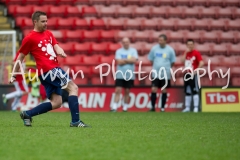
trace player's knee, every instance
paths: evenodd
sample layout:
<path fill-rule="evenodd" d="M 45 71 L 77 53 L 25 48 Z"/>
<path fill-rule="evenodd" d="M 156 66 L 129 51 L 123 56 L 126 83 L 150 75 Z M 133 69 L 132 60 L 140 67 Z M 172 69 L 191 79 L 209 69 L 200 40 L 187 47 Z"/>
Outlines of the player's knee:
<path fill-rule="evenodd" d="M 152 87 L 151 91 L 152 89 L 152 93 L 156 93 L 157 92 L 157 88 L 156 87 Z"/>
<path fill-rule="evenodd" d="M 62 103 L 62 99 L 57 100 L 59 101 L 53 100 L 55 101 L 51 101 L 52 107 L 54 109 L 60 108 Z"/>
<path fill-rule="evenodd" d="M 119 95 L 120 93 L 121 95 L 121 88 L 117 87 L 115 90 L 115 94 Z"/>
<path fill-rule="evenodd" d="M 69 83 L 69 85 L 67 89 L 69 93 L 69 95 L 77 95 L 78 93 L 78 87 L 75 83 L 71 82 L 73 83 Z"/>

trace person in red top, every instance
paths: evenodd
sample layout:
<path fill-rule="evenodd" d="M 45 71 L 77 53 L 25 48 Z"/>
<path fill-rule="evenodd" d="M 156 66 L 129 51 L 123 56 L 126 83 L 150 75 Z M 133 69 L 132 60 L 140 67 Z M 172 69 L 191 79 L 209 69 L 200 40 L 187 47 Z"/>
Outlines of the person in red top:
<path fill-rule="evenodd" d="M 190 68 L 194 71 L 194 75 L 193 79 L 190 79 L 189 78 L 192 76 L 188 73 L 187 73 L 183 76 L 185 77 L 184 82 L 185 94 L 185 110 L 184 108 L 183 112 L 190 112 L 191 102 L 193 96 L 194 111 L 193 109 L 194 112 L 198 112 L 199 110 L 199 88 L 198 84 L 197 77 L 198 76 L 194 70 L 198 68 L 201 68 L 204 64 L 201 54 L 196 50 L 194 48 L 194 42 L 192 39 L 188 39 L 186 44 L 187 46 L 187 48 L 183 55 L 183 60 L 185 63 L 185 68 Z M 185 79 L 189 79 L 187 82 Z"/>
<path fill-rule="evenodd" d="M 22 62 L 24 58 L 27 54 L 31 54 L 35 59 L 39 75 L 39 78 L 42 84 L 45 88 L 47 96 L 50 102 L 42 103 L 30 110 L 21 112 L 20 115 L 23 121 L 25 126 L 31 126 L 32 118 L 34 116 L 45 113 L 51 110 L 61 107 L 62 101 L 61 92 L 61 88 L 63 88 L 69 92 L 68 101 L 72 119 L 70 123 L 70 127 L 90 127 L 80 120 L 79 114 L 78 91 L 78 87 L 69 77 L 59 66 L 57 58 L 57 54 L 59 56 L 66 57 L 66 55 L 62 48 L 58 44 L 58 43 L 53 35 L 47 28 L 47 16 L 45 12 L 37 11 L 32 14 L 32 20 L 34 28 L 23 40 L 19 52 L 20 53 L 17 59 L 18 61 Z M 20 66 L 16 64 L 13 69 L 10 84 L 16 80 L 16 71 L 18 71 Z"/>
<path fill-rule="evenodd" d="M 21 97 L 26 94 L 28 93 L 28 87 L 24 80 L 23 81 L 23 77 L 20 75 L 16 75 L 16 81 L 14 82 L 13 83 L 16 91 L 6 94 L 4 94 L 2 95 L 3 103 L 6 106 L 9 99 L 15 98 L 14 99 L 12 103 L 11 106 L 12 111 L 16 111 L 18 107 L 21 100 Z M 18 52 L 15 57 L 14 59 L 14 63 L 15 62 L 19 54 L 19 52 Z"/>

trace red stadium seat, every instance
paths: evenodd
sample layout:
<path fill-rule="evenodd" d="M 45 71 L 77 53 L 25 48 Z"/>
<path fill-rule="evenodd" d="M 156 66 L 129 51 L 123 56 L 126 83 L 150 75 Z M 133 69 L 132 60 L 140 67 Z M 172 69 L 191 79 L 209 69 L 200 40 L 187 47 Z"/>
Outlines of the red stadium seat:
<path fill-rule="evenodd" d="M 238 54 L 237 56 L 233 56 L 225 57 L 224 58 L 222 61 L 222 63 L 226 66 L 237 66 L 239 69 L 240 63 L 240 57 Z"/>
<path fill-rule="evenodd" d="M 70 55 L 68 54 L 73 55 L 73 47 L 74 43 L 70 42 L 66 43 L 62 43 L 58 45 L 64 50 L 64 52 L 68 55 Z"/>
<path fill-rule="evenodd" d="M 159 27 L 158 30 L 162 30 L 166 29 L 171 30 L 175 30 L 176 28 L 175 23 L 175 19 L 169 18 L 171 19 L 159 19 L 158 24 L 159 24 L 158 27 Z"/>
<path fill-rule="evenodd" d="M 104 6 L 99 8 L 98 16 L 101 17 L 110 17 L 115 18 L 116 16 L 116 7 L 114 6 L 107 6 L 109 7 Z"/>
<path fill-rule="evenodd" d="M 205 43 L 203 44 L 201 44 L 195 45 L 195 49 L 199 51 L 202 55 L 210 55 L 210 49 L 209 44 Z"/>
<path fill-rule="evenodd" d="M 66 17 L 77 17 L 81 16 L 81 12 L 78 7 L 74 6 L 67 6 L 66 9 Z"/>
<path fill-rule="evenodd" d="M 80 78 L 82 77 L 74 79 L 73 78 L 73 82 L 77 85 L 88 85 L 88 80 L 85 76 L 85 78 Z M 80 75 L 79 74 L 79 76 L 80 76 Z"/>
<path fill-rule="evenodd" d="M 142 0 L 142 2 L 141 2 L 143 6 L 148 5 L 155 6 L 159 6 L 160 5 L 160 1 L 154 0 Z"/>
<path fill-rule="evenodd" d="M 75 0 L 58 0 L 57 4 L 58 2 L 58 5 L 73 5 Z"/>
<path fill-rule="evenodd" d="M 227 55 L 227 49 L 226 45 L 218 44 L 209 44 L 210 50 L 210 54 L 213 55 L 219 54 L 223 55 Z"/>
<path fill-rule="evenodd" d="M 100 38 L 100 41 L 114 41 L 115 39 L 115 34 L 118 32 L 114 30 L 107 31 L 103 30 L 100 30 L 100 36 L 99 34 Z"/>
<path fill-rule="evenodd" d="M 5 4 L 8 5 L 12 5 L 15 4 L 13 5 L 17 4 L 21 5 L 24 4 L 24 0 L 5 0 Z M 2 1 L 4 4 L 4 0 Z"/>
<path fill-rule="evenodd" d="M 124 23 L 124 29 L 135 29 L 140 30 L 141 28 L 141 20 L 139 19 L 126 19 Z"/>
<path fill-rule="evenodd" d="M 228 67 L 230 68 L 231 76 L 240 76 L 240 73 L 239 66 L 230 66 L 232 67 Z"/>
<path fill-rule="evenodd" d="M 192 8 L 188 7 L 183 7 L 182 17 L 185 18 L 200 18 L 200 12 L 198 12 L 199 8 L 200 7 L 190 7 Z"/>
<path fill-rule="evenodd" d="M 126 5 L 141 5 L 141 0 L 126 0 L 125 4 L 126 2 Z"/>
<path fill-rule="evenodd" d="M 201 43 L 212 42 L 216 43 L 216 41 L 217 43 L 219 38 L 218 33 L 219 32 L 213 31 L 209 32 L 201 31 L 199 32 L 201 36 Z"/>
<path fill-rule="evenodd" d="M 58 4 L 58 0 L 42 0 L 43 1 L 40 3 L 45 4 L 57 5 Z"/>
<path fill-rule="evenodd" d="M 183 18 L 183 9 L 184 11 L 183 7 L 170 7 L 166 8 L 167 10 L 167 16 L 166 14 L 167 18 L 171 17 L 178 18 Z"/>
<path fill-rule="evenodd" d="M 215 0 L 208 0 L 207 2 L 207 6 L 223 6 L 223 1 Z"/>
<path fill-rule="evenodd" d="M 152 66 L 151 65 L 151 63 L 149 59 L 148 60 L 148 55 L 143 55 L 145 56 L 139 56 L 138 59 L 138 65 L 141 61 L 142 65 Z M 142 70 L 143 70 L 143 69 L 142 68 Z"/>
<path fill-rule="evenodd" d="M 105 85 L 106 81 L 105 83 L 105 78 L 101 81 L 100 77 L 99 76 L 97 77 L 92 77 L 91 80 L 91 84 L 94 85 Z"/>
<path fill-rule="evenodd" d="M 227 49 L 227 55 L 239 55 L 240 53 L 240 49 L 239 48 L 240 44 L 230 44 L 230 43 L 226 45 Z"/>
<path fill-rule="evenodd" d="M 64 42 L 65 38 L 65 31 L 58 30 L 54 30 L 52 31 L 51 31 L 58 42 Z"/>
<path fill-rule="evenodd" d="M 233 16 L 232 14 L 233 18 L 232 16 L 233 19 L 240 18 L 240 8 L 232 8 L 232 12 Z"/>
<path fill-rule="evenodd" d="M 78 30 L 66 30 L 65 35 L 65 41 L 68 42 L 74 41 L 79 42 L 81 42 L 83 38 L 83 33 L 82 32 L 84 31 Z"/>
<path fill-rule="evenodd" d="M 65 64 L 65 58 L 59 57 L 57 57 L 58 63 L 58 64 L 63 65 Z"/>
<path fill-rule="evenodd" d="M 108 19 L 107 22 L 107 28 L 110 29 L 118 29 L 122 30 L 123 29 L 123 25 L 124 21 L 123 19 Z"/>
<path fill-rule="evenodd" d="M 89 3 L 90 1 L 90 5 L 107 5 L 108 4 L 108 0 L 90 0 Z"/>
<path fill-rule="evenodd" d="M 232 84 L 233 86 L 237 86 L 240 87 L 240 77 L 233 77 L 232 80 Z"/>
<path fill-rule="evenodd" d="M 98 16 L 97 15 L 97 11 L 95 7 L 89 7 L 85 6 L 87 7 L 82 7 L 82 16 L 85 17 L 89 16 L 94 17 Z"/>
<path fill-rule="evenodd" d="M 146 6 L 147 7 L 134 7 L 133 12 L 133 17 L 146 17 L 144 18 L 150 17 L 151 12 L 150 11 L 150 7 Z"/>
<path fill-rule="evenodd" d="M 137 42 L 135 43 L 131 43 L 133 44 L 129 45 L 137 50 L 139 55 L 141 55 L 143 51 L 144 45 L 145 44 L 141 42 Z"/>
<path fill-rule="evenodd" d="M 207 19 L 192 19 L 193 30 L 210 30 L 210 29 Z"/>
<path fill-rule="evenodd" d="M 88 23 L 86 19 L 74 18 L 74 29 L 89 29 L 89 27 Z"/>
<path fill-rule="evenodd" d="M 34 5 L 32 8 L 31 14 L 32 13 L 36 11 L 41 11 L 46 13 L 47 15 L 49 12 L 49 8 L 54 7 L 51 5 L 46 5 L 40 6 Z"/>
<path fill-rule="evenodd" d="M 59 26 L 58 19 L 59 18 L 49 18 L 47 22 L 47 27 L 49 30 L 53 30 L 58 29 L 58 24 Z"/>
<path fill-rule="evenodd" d="M 192 6 L 209 6 L 209 1 L 208 3 L 209 0 L 204 1 L 200 0 L 191 0 L 190 2 L 189 0 L 189 5 Z"/>
<path fill-rule="evenodd" d="M 86 65 L 98 65 L 100 60 L 98 59 L 101 58 L 97 55 L 92 55 L 94 56 L 83 56 L 83 64 Z"/>
<path fill-rule="evenodd" d="M 85 76 L 87 76 L 91 75 L 91 68 L 89 66 L 85 66 L 85 63 L 84 66 L 80 65 L 75 66 L 74 65 L 73 70 L 76 75 L 78 72 L 79 77 L 81 77 L 81 72 L 83 72 L 85 78 Z"/>
<path fill-rule="evenodd" d="M 15 17 L 18 16 L 23 16 L 30 17 L 31 15 L 32 10 L 32 6 L 30 5 L 26 6 L 19 6 L 15 7 L 13 16 Z"/>
<path fill-rule="evenodd" d="M 217 7 L 216 10 L 216 14 L 217 12 L 216 17 L 217 18 L 230 18 L 230 19 L 234 17 L 233 15 L 234 15 L 233 13 L 233 9 L 229 7 L 228 9 L 228 7 L 226 8 Z"/>
<path fill-rule="evenodd" d="M 116 50 L 122 47 L 121 44 L 117 43 L 109 43 L 107 47 L 107 53 L 111 55 L 115 54 Z"/>
<path fill-rule="evenodd" d="M 221 19 L 216 20 L 210 19 L 207 20 L 210 28 L 208 29 L 213 30 L 226 30 L 226 23 Z"/>
<path fill-rule="evenodd" d="M 90 29 L 106 29 L 106 27 L 105 22 L 101 19 L 91 19 L 90 22 Z"/>
<path fill-rule="evenodd" d="M 208 78 L 210 77 L 207 76 L 205 77 L 201 77 L 200 79 L 201 87 L 206 86 L 212 86 L 213 85 L 213 81 Z"/>
<path fill-rule="evenodd" d="M 13 15 L 14 17 L 15 8 L 18 6 L 16 5 L 10 5 L 9 7 L 8 5 L 7 11 L 8 9 L 8 14 Z"/>
<path fill-rule="evenodd" d="M 122 6 L 126 4 L 126 0 L 108 0 L 108 5 L 122 5 Z"/>
<path fill-rule="evenodd" d="M 168 36 L 168 41 L 171 42 L 183 42 L 183 37 L 184 37 L 182 33 L 182 31 L 177 31 L 175 32 L 170 32 L 166 33 Z"/>
<path fill-rule="evenodd" d="M 75 0 L 74 2 L 75 6 L 76 4 L 79 5 L 90 5 L 90 0 Z"/>
<path fill-rule="evenodd" d="M 86 42 L 87 43 L 77 43 L 73 45 L 73 53 L 78 54 L 82 54 L 86 55 L 90 53 L 90 43 Z"/>
<path fill-rule="evenodd" d="M 217 32 L 219 39 L 218 38 L 218 43 L 228 42 L 235 43 L 239 42 L 239 33 L 236 31 L 232 31 L 224 32 L 221 31 Z"/>
<path fill-rule="evenodd" d="M 159 17 L 166 18 L 167 16 L 167 10 L 165 6 L 161 6 L 163 7 L 152 7 L 150 10 L 151 17 Z"/>
<path fill-rule="evenodd" d="M 175 19 L 175 22 L 174 23 L 177 31 L 178 30 L 183 29 L 192 30 L 193 26 L 192 28 L 192 23 L 191 19 Z"/>
<path fill-rule="evenodd" d="M 33 24 L 32 19 L 28 18 L 23 18 L 22 24 L 23 22 L 23 27 L 20 28 L 24 29 L 33 29 Z M 48 24 L 48 28 L 51 28 L 51 26 L 52 25 L 49 26 Z M 53 29 L 54 29 L 56 28 L 52 28 Z M 54 27 L 55 27 L 55 26 L 54 25 Z"/>
<path fill-rule="evenodd" d="M 240 19 L 230 20 L 229 21 L 227 18 L 226 23 L 227 30 L 238 30 L 239 32 L 240 28 L 240 24 L 239 26 L 240 22 Z"/>
<path fill-rule="evenodd" d="M 99 41 L 99 35 L 100 31 L 99 30 L 95 30 L 91 31 L 84 30 L 83 33 L 83 41 Z"/>
<path fill-rule="evenodd" d="M 107 44 L 109 43 L 92 43 L 90 47 L 91 49 L 91 54 L 95 54 L 93 53 L 98 54 L 107 54 Z"/>
<path fill-rule="evenodd" d="M 48 14 L 49 17 L 65 17 L 66 13 L 66 10 L 67 6 L 63 5 L 59 6 L 53 6 L 49 7 Z"/>
<path fill-rule="evenodd" d="M 115 41 L 117 42 L 121 41 L 124 37 L 128 37 L 132 42 L 133 40 L 133 32 L 131 31 L 120 31 L 116 33 L 115 37 Z"/>
<path fill-rule="evenodd" d="M 157 30 L 158 28 L 158 24 L 156 19 L 142 19 L 141 22 L 141 30 L 152 29 L 153 30 Z"/>
<path fill-rule="evenodd" d="M 223 87 L 226 86 L 228 82 L 226 81 L 229 80 L 225 77 L 226 78 L 220 78 L 214 77 L 213 80 L 214 87 L 215 86 Z M 229 81 L 230 83 L 230 80 Z M 228 84 L 228 86 L 229 86 L 229 85 Z"/>
<path fill-rule="evenodd" d="M 138 53 L 144 55 L 148 55 L 151 49 L 155 44 L 149 43 L 145 43 L 143 46 L 142 53 Z"/>
<path fill-rule="evenodd" d="M 74 55 L 76 56 L 69 56 L 65 58 L 65 64 L 68 65 L 80 65 L 82 62 L 82 56 L 78 55 Z"/>
<path fill-rule="evenodd" d="M 201 18 L 216 18 L 217 17 L 216 14 L 216 7 L 211 7 L 207 8 L 203 7 L 199 7 L 200 17 Z"/>
<path fill-rule="evenodd" d="M 227 1 L 223 1 L 223 5 L 226 6 L 236 6 L 240 7 L 240 1 L 238 0 L 225 0 Z"/>
<path fill-rule="evenodd" d="M 151 39 L 153 32 L 147 30 L 145 31 L 134 31 L 133 34 L 133 42 L 140 41 L 151 42 L 152 40 Z"/>
<path fill-rule="evenodd" d="M 26 17 L 19 17 L 15 18 L 15 25 L 21 28 L 24 28 L 24 22 L 23 22 Z"/>
<path fill-rule="evenodd" d="M 74 27 L 74 19 L 72 18 L 58 18 L 57 23 L 57 29 L 73 29 Z"/>
<path fill-rule="evenodd" d="M 106 63 L 111 65 L 114 59 L 115 59 L 115 55 L 111 55 L 109 56 L 100 56 L 100 62 L 101 64 Z M 115 64 L 116 64 L 116 63 L 115 62 Z"/>
<path fill-rule="evenodd" d="M 186 30 L 182 32 L 183 38 L 183 42 L 186 43 L 187 39 L 193 39 L 195 43 L 199 43 L 201 40 L 201 33 L 199 31 L 195 31 L 191 32 Z"/>
<path fill-rule="evenodd" d="M 106 78 L 106 85 L 115 85 L 115 80 L 114 80 L 112 75 L 108 75 Z"/>
<path fill-rule="evenodd" d="M 125 17 L 132 18 L 133 16 L 133 9 L 135 8 L 131 7 L 127 7 L 129 6 L 125 7 L 117 7 L 116 10 L 116 16 L 119 17 Z"/>

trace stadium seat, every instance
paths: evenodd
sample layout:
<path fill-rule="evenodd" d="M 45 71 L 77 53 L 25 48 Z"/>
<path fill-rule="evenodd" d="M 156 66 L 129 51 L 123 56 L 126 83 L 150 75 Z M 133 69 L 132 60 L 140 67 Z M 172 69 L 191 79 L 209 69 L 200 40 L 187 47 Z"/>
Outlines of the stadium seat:
<path fill-rule="evenodd" d="M 129 6 L 125 7 L 117 7 L 116 10 L 116 16 L 118 17 L 122 17 L 133 18 L 133 9 L 135 8 L 131 7 L 127 7 Z"/>
<path fill-rule="evenodd" d="M 219 78 L 215 77 L 213 79 L 213 85 L 216 86 L 223 87 L 227 85 L 227 79 L 228 81 L 227 77 L 223 78 Z M 230 80 L 229 81 L 230 83 Z"/>
<path fill-rule="evenodd" d="M 161 1 L 155 0 L 142 0 L 142 2 L 141 2 L 143 6 L 149 5 L 152 6 L 159 6 Z"/>
<path fill-rule="evenodd" d="M 133 35 L 133 42 L 140 41 L 151 42 L 152 41 L 151 37 L 152 37 L 153 32 L 152 32 L 148 30 L 144 31 L 134 31 L 132 35 Z"/>
<path fill-rule="evenodd" d="M 68 42 L 74 41 L 79 42 L 81 42 L 83 38 L 83 33 L 82 32 L 84 31 L 80 30 L 66 30 L 65 35 L 65 41 Z"/>
<path fill-rule="evenodd" d="M 167 11 L 165 6 L 160 6 L 162 7 L 151 7 L 150 9 L 150 13 L 151 15 L 149 16 L 153 17 L 157 17 L 166 18 L 167 16 Z"/>
<path fill-rule="evenodd" d="M 30 5 L 26 5 L 28 6 L 19 6 L 15 7 L 14 13 L 14 17 L 21 16 L 31 17 L 32 7 L 34 6 Z"/>
<path fill-rule="evenodd" d="M 123 6 L 126 5 L 126 0 L 108 0 L 108 5 L 119 5 Z"/>
<path fill-rule="evenodd" d="M 223 6 L 236 6 L 240 7 L 240 1 L 238 0 L 228 0 L 224 1 L 221 2 L 223 2 Z M 214 0 L 210 0 L 212 1 Z"/>
<path fill-rule="evenodd" d="M 225 32 L 220 31 L 216 33 L 218 34 L 218 36 L 219 40 L 218 38 L 218 43 L 228 42 L 233 43 L 238 43 L 240 41 L 239 32 L 235 31 L 231 31 Z"/>
<path fill-rule="evenodd" d="M 103 19 L 91 19 L 90 22 L 90 29 L 106 29 L 106 27 L 105 23 Z"/>
<path fill-rule="evenodd" d="M 98 65 L 100 60 L 99 61 L 99 56 L 97 55 L 93 55 L 91 56 L 83 56 L 83 64 L 86 65 Z"/>
<path fill-rule="evenodd" d="M 143 55 L 145 56 L 139 56 L 138 59 L 138 64 L 139 64 L 141 60 L 142 64 L 142 65 L 151 66 L 151 63 L 149 59 L 148 60 L 148 55 Z"/>
<path fill-rule="evenodd" d="M 81 72 L 83 72 L 85 78 L 85 76 L 90 76 L 91 74 L 91 70 L 89 66 L 85 66 L 85 64 L 80 64 L 82 65 L 77 65 L 73 67 L 73 70 L 76 75 L 78 72 L 78 77 L 81 77 Z"/>
<path fill-rule="evenodd" d="M 193 29 L 192 24 L 192 23 L 191 19 L 175 19 L 174 22 L 174 24 L 176 28 L 176 30 L 187 29 L 188 30 L 192 30 Z"/>
<path fill-rule="evenodd" d="M 148 55 L 151 49 L 155 44 L 149 43 L 145 43 L 143 46 L 142 50 L 142 54 L 141 52 L 138 54 L 144 55 Z"/>
<path fill-rule="evenodd" d="M 75 0 L 58 0 L 57 3 L 59 5 L 73 5 Z"/>
<path fill-rule="evenodd" d="M 73 6 L 67 6 L 66 9 L 66 13 L 65 11 L 66 17 L 77 17 L 81 16 L 81 11 L 77 8 L 79 7 Z"/>
<path fill-rule="evenodd" d="M 213 43 L 209 44 L 210 50 L 210 55 L 214 55 L 218 54 L 219 56 L 219 54 L 223 55 L 227 55 L 227 49 L 226 45 L 218 44 L 211 44 Z"/>
<path fill-rule="evenodd" d="M 237 86 L 240 87 L 240 77 L 233 77 L 232 80 L 232 84 L 233 86 Z"/>
<path fill-rule="evenodd" d="M 229 7 L 225 8 L 219 7 L 214 8 L 216 9 L 216 16 L 217 20 L 219 18 L 230 18 L 228 19 L 234 18 L 233 9 Z"/>
<path fill-rule="evenodd" d="M 66 58 L 65 59 L 65 65 L 78 65 L 82 64 L 82 56 L 80 55 L 76 55 L 74 56 L 69 56 Z"/>
<path fill-rule="evenodd" d="M 207 7 L 212 6 L 219 6 L 223 7 L 223 1 L 215 0 L 210 0 L 206 1 L 207 3 L 206 7 L 207 5 Z"/>
<path fill-rule="evenodd" d="M 129 41 L 133 41 L 133 32 L 131 31 L 118 31 L 115 36 L 115 41 L 118 42 L 123 41 L 121 40 L 125 37 L 127 37 L 131 40 Z"/>
<path fill-rule="evenodd" d="M 57 21 L 57 29 L 73 29 L 74 27 L 74 19 L 72 18 L 58 18 Z"/>
<path fill-rule="evenodd" d="M 136 5 L 140 6 L 142 1 L 143 0 L 126 0 L 125 4 L 129 6 L 130 5 Z"/>
<path fill-rule="evenodd" d="M 239 32 L 240 28 L 240 24 L 239 26 L 240 22 L 240 19 L 231 20 L 227 19 L 225 21 L 227 29 L 228 30 L 238 30 Z"/>
<path fill-rule="evenodd" d="M 85 6 L 87 7 L 82 7 L 82 17 L 97 17 L 97 11 L 95 7 L 91 7 Z"/>
<path fill-rule="evenodd" d="M 73 82 L 77 85 L 88 85 L 88 80 L 85 76 L 85 78 L 80 78 L 82 77 L 74 79 L 73 78 Z"/>
<path fill-rule="evenodd" d="M 167 16 L 166 14 L 167 18 L 171 17 L 172 18 L 183 18 L 183 7 L 179 6 L 180 7 L 168 7 L 166 8 Z"/>
<path fill-rule="evenodd" d="M 184 37 L 182 33 L 182 31 L 177 31 L 175 32 L 167 32 L 166 34 L 168 37 L 168 41 L 171 42 L 181 42 L 182 44 L 183 40 L 183 36 Z"/>
<path fill-rule="evenodd" d="M 150 17 L 151 12 L 150 11 L 150 7 L 146 6 L 147 7 L 134 7 L 133 10 L 133 17 L 142 17 L 146 18 Z"/>
<path fill-rule="evenodd" d="M 94 85 L 105 85 L 105 79 L 106 78 L 102 79 L 102 82 L 99 76 L 97 77 L 91 77 L 91 84 Z"/>
<path fill-rule="evenodd" d="M 115 80 L 114 80 L 112 75 L 108 75 L 106 78 L 106 85 L 115 85 Z"/>
<path fill-rule="evenodd" d="M 185 31 L 182 31 L 183 38 L 183 42 L 186 43 L 187 39 L 193 39 L 195 43 L 199 43 L 201 40 L 201 35 L 199 31 L 193 31 L 191 32 L 187 30 L 183 30 Z"/>
<path fill-rule="evenodd" d="M 8 14 L 14 16 L 15 8 L 18 6 L 16 5 L 12 5 L 8 6 L 7 10 Z"/>
<path fill-rule="evenodd" d="M 109 43 L 91 43 L 90 48 L 91 50 L 91 54 L 107 54 L 107 44 Z"/>
<path fill-rule="evenodd" d="M 71 55 L 75 54 L 73 52 L 73 47 L 74 43 L 70 42 L 66 43 L 60 43 L 59 45 L 64 51 L 68 56 L 70 54 Z"/>
<path fill-rule="evenodd" d="M 58 64 L 63 65 L 65 64 L 65 58 L 59 57 L 57 57 L 58 63 Z"/>
<path fill-rule="evenodd" d="M 235 66 L 239 67 L 240 65 L 240 56 L 238 55 L 234 56 L 233 54 L 232 56 L 224 57 L 222 61 L 222 64 L 226 66 L 234 66 L 235 68 Z"/>
<path fill-rule="evenodd" d="M 75 0 L 74 3 L 76 5 L 90 5 L 90 0 Z"/>
<path fill-rule="evenodd" d="M 41 4 L 46 4 L 57 5 L 58 4 L 58 0 L 42 0 Z"/>
<path fill-rule="evenodd" d="M 106 63 L 111 65 L 114 59 L 115 59 L 115 55 L 111 55 L 109 56 L 100 56 L 100 62 L 101 64 Z M 116 64 L 116 63 L 115 62 L 115 64 Z"/>
<path fill-rule="evenodd" d="M 240 44 L 234 44 L 228 43 L 227 45 L 226 43 L 227 51 L 227 55 L 240 55 L 240 51 L 239 48 Z"/>
<path fill-rule="evenodd" d="M 141 20 L 139 19 L 125 19 L 124 24 L 124 29 L 133 29 L 140 30 L 141 28 Z"/>
<path fill-rule="evenodd" d="M 231 76 L 240 76 L 240 73 L 239 66 L 230 66 L 229 69 L 230 67 Z"/>
<path fill-rule="evenodd" d="M 233 18 L 232 16 L 233 19 L 240 18 L 240 8 L 238 7 L 239 8 L 235 7 L 237 8 L 232 8 L 232 12 L 233 16 L 232 14 Z"/>
<path fill-rule="evenodd" d="M 183 7 L 182 16 L 184 18 L 200 18 L 200 13 L 198 12 L 199 8 L 200 7 L 190 7 L 192 8 L 188 7 Z"/>
<path fill-rule="evenodd" d="M 116 50 L 122 47 L 121 44 L 117 43 L 108 43 L 107 49 L 107 53 L 111 55 L 115 54 Z"/>
<path fill-rule="evenodd" d="M 219 40 L 218 32 L 216 31 L 207 32 L 205 31 L 200 31 L 199 33 L 201 37 L 201 38 L 200 42 L 203 43 L 210 42 L 214 42 L 215 43 L 219 41 L 218 38 Z"/>
<path fill-rule="evenodd" d="M 91 30 L 93 31 L 84 30 L 83 33 L 83 41 L 99 41 L 99 35 L 100 31 L 98 30 Z"/>
<path fill-rule="evenodd" d="M 104 30 L 100 30 L 99 36 L 100 40 L 100 41 L 104 42 L 102 41 L 113 41 L 111 42 L 115 41 L 115 35 L 117 31 L 113 30 L 106 31 Z"/>
<path fill-rule="evenodd" d="M 137 50 L 139 55 L 142 55 L 143 51 L 144 46 L 143 48 L 144 44 L 143 42 L 137 42 L 135 43 L 131 43 L 133 44 L 129 45 Z"/>
<path fill-rule="evenodd" d="M 203 7 L 199 7 L 198 13 L 199 11 L 200 13 L 200 17 L 198 18 L 216 18 L 217 17 L 216 14 L 216 7 L 208 7 L 210 8 Z"/>
<path fill-rule="evenodd" d="M 98 11 L 98 17 L 110 17 L 115 18 L 116 16 L 116 7 L 114 6 L 107 6 L 109 7 L 104 6 L 102 7 L 100 7 Z"/>
<path fill-rule="evenodd" d="M 141 22 L 141 30 L 151 29 L 154 30 L 158 30 L 158 24 L 156 19 L 142 19 Z"/>
<path fill-rule="evenodd" d="M 208 43 L 203 43 L 205 44 L 199 44 L 195 45 L 195 49 L 199 51 L 202 55 L 210 55 L 210 48 Z"/>
<path fill-rule="evenodd" d="M 226 30 L 226 22 L 225 24 L 224 20 L 220 19 L 217 20 L 213 19 L 209 19 L 207 20 L 209 25 L 208 31 L 209 30 Z"/>
<path fill-rule="evenodd" d="M 162 30 L 166 29 L 171 30 L 176 30 L 175 21 L 176 19 L 171 18 L 169 19 L 158 19 L 160 20 L 156 23 L 160 24 L 158 26 L 158 30 Z"/>
<path fill-rule="evenodd" d="M 74 29 L 89 29 L 89 27 L 88 23 L 86 19 L 74 18 Z"/>
<path fill-rule="evenodd" d="M 123 28 L 124 24 L 123 26 L 124 20 L 120 18 L 121 19 L 108 19 L 107 22 L 107 29 L 118 29 L 122 30 L 124 27 Z"/>
<path fill-rule="evenodd" d="M 88 42 L 84 42 L 86 43 L 75 43 L 73 46 L 73 53 L 77 54 L 81 54 L 88 55 L 90 52 L 90 43 Z"/>
<path fill-rule="evenodd" d="M 206 85 L 206 87 L 214 85 L 213 84 L 213 80 L 210 80 L 208 76 L 205 76 L 200 78 L 201 87 L 205 87 Z"/>
<path fill-rule="evenodd" d="M 51 5 L 42 5 L 44 6 L 33 5 L 32 9 L 31 14 L 36 11 L 42 11 L 48 14 L 49 12 L 49 8 L 54 7 Z"/>
<path fill-rule="evenodd" d="M 24 22 L 23 22 L 26 17 L 16 17 L 15 20 L 15 25 L 21 28 L 24 28 Z"/>
<path fill-rule="evenodd" d="M 65 38 L 65 31 L 59 30 L 53 30 L 51 31 L 58 42 L 64 42 Z"/>
<path fill-rule="evenodd" d="M 59 5 L 61 6 L 53 6 L 49 7 L 48 12 L 48 16 L 51 17 L 65 17 L 66 13 L 66 10 L 67 6 L 63 5 Z"/>

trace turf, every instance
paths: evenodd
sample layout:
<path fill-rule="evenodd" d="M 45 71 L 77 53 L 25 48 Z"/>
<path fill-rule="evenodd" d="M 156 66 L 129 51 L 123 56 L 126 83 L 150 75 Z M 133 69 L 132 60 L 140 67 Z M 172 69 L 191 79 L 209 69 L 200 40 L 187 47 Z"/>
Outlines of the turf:
<path fill-rule="evenodd" d="M 87 123 L 92 125 L 92 128 L 69 128 L 70 113 L 48 113 L 40 116 L 34 117 L 33 127 L 24 127 L 19 117 L 19 113 L 5 112 L 0 112 L 0 160 L 67 160 L 71 159 L 92 160 L 96 159 L 105 160 L 155 160 L 176 160 L 236 160 L 240 159 L 240 113 L 198 113 L 200 114 L 189 113 L 185 114 L 181 113 L 81 113 L 82 119 Z"/>

